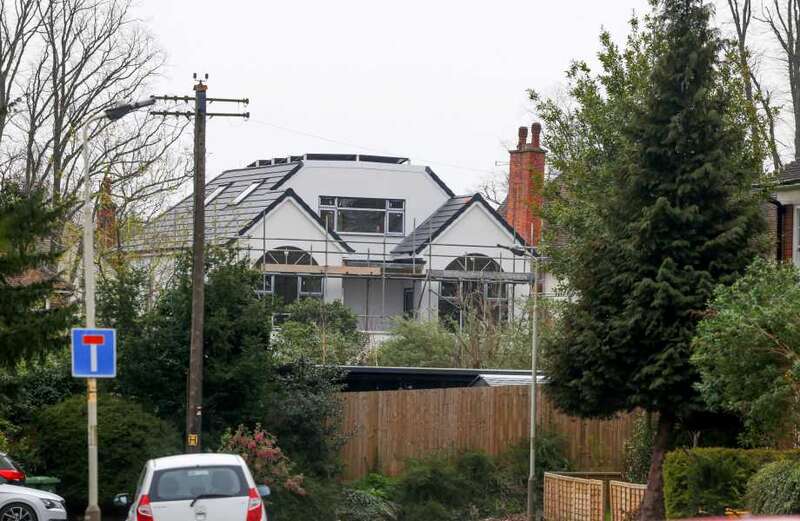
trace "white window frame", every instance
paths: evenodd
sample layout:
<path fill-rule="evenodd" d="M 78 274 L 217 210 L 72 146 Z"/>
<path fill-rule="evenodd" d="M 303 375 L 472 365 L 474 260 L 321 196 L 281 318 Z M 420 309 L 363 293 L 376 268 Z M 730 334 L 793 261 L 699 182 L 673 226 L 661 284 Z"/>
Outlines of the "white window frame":
<path fill-rule="evenodd" d="M 224 184 L 216 187 L 213 192 L 206 197 L 204 202 L 204 206 L 208 206 L 212 202 L 228 188 L 230 184 Z"/>
<path fill-rule="evenodd" d="M 406 200 L 399 198 L 379 198 L 352 196 L 330 196 L 324 195 L 319 197 L 318 202 L 318 212 L 321 217 L 323 211 L 329 211 L 333 212 L 333 221 L 331 229 L 336 232 L 342 234 L 369 235 L 374 236 L 405 236 L 406 212 Z M 382 212 L 384 215 L 384 233 L 343 231 L 338 229 L 338 210 L 347 210 L 367 212 Z M 352 207 L 338 207 L 339 199 L 376 199 L 384 201 L 384 209 L 376 209 Z M 389 232 L 389 218 L 390 214 L 400 214 L 402 218 L 402 229 L 398 232 Z M 390 201 L 402 201 L 402 208 L 390 208 Z M 323 204 L 322 199 L 334 199 L 333 205 Z"/>
<path fill-rule="evenodd" d="M 264 181 L 257 181 L 253 182 L 246 188 L 233 200 L 232 205 L 238 205 L 248 196 L 260 186 Z"/>

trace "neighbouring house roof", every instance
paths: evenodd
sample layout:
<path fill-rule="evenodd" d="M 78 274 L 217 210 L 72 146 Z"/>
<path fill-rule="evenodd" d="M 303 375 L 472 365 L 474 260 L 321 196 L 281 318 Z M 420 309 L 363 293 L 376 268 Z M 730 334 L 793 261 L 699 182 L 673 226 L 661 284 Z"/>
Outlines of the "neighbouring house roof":
<path fill-rule="evenodd" d="M 25 287 L 33 285 L 40 284 L 52 281 L 54 287 L 57 292 L 73 292 L 73 287 L 59 275 L 60 274 L 47 267 L 40 268 L 32 268 L 20 274 L 5 277 L 5 283 L 10 287 L 14 288 Z"/>
<path fill-rule="evenodd" d="M 522 371 L 524 372 L 506 373 L 489 373 L 479 374 L 470 385 L 470 387 L 491 387 L 515 385 L 525 385 L 529 386 L 531 383 L 531 378 L 530 371 Z M 546 382 L 546 378 L 540 374 L 537 379 L 537 383 L 541 384 Z"/>
<path fill-rule="evenodd" d="M 437 237 L 465 211 L 474 204 L 479 204 L 485 207 L 494 218 L 519 241 L 524 244 L 524 240 L 502 216 L 479 194 L 452 197 L 446 202 L 421 224 L 392 250 L 394 255 L 407 254 L 417 254 Z"/>
<path fill-rule="evenodd" d="M 796 160 L 786 164 L 781 172 L 777 176 L 778 185 L 784 185 L 800 183 L 800 162 Z"/>
<path fill-rule="evenodd" d="M 482 376 L 491 376 L 505 375 L 511 378 L 526 378 L 529 385 L 531 372 L 526 370 L 448 368 L 390 367 L 351 366 L 340 366 L 343 372 L 344 392 L 355 392 L 389 390 L 422 389 L 465 387 L 473 386 L 477 379 Z M 543 382 L 541 375 L 538 381 Z"/>

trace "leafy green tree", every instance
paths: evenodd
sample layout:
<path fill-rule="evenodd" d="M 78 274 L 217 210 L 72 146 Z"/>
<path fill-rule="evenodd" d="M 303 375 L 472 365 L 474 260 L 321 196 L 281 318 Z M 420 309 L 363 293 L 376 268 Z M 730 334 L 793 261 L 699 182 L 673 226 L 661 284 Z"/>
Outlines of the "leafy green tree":
<path fill-rule="evenodd" d="M 453 328 L 438 321 L 422 322 L 412 319 L 400 319 L 393 325 L 391 337 L 381 344 L 377 354 L 377 363 L 384 366 L 417 367 L 449 367 L 529 369 L 531 348 L 530 323 L 527 312 L 511 321 L 500 321 L 473 309 L 466 312 L 463 327 Z"/>
<path fill-rule="evenodd" d="M 721 73 L 723 48 L 716 31 L 709 27 L 710 8 L 700 0 L 663 0 L 655 16 L 648 19 L 648 34 L 634 33 L 623 53 L 607 39 L 600 57 L 604 72 L 596 78 L 579 66 L 571 92 L 577 105 L 567 137 L 583 144 L 575 164 L 587 178 L 597 173 L 600 184 L 585 219 L 567 213 L 570 260 L 558 255 L 553 265 L 566 279 L 577 298 L 567 304 L 557 333 L 546 351 L 550 383 L 547 390 L 561 409 L 580 416 L 602 417 L 637 408 L 660 413 L 642 512 L 643 519 L 664 519 L 662 464 L 672 428 L 680 418 L 703 405 L 693 387 L 699 377 L 689 359 L 696 325 L 716 284 L 731 284 L 759 252 L 763 224 L 752 186 L 764 157 L 753 157 L 746 126 L 738 121 L 741 82 L 727 82 Z M 591 190 L 564 195 L 579 207 Z M 612 109 L 610 115 L 597 112 L 605 107 Z M 591 156 L 597 164 L 585 162 Z"/>
<path fill-rule="evenodd" d="M 148 274 L 145 269 L 119 262 L 111 272 L 104 272 L 99 284 L 98 291 L 97 308 L 98 322 L 104 327 L 112 327 L 116 329 L 118 338 L 123 339 L 136 335 L 141 324 L 141 319 L 147 308 L 147 292 Z"/>
<path fill-rule="evenodd" d="M 283 311 L 288 314 L 288 320 L 281 324 L 280 330 L 276 335 L 274 350 L 277 363 L 288 362 L 301 358 L 309 358 L 319 363 L 336 364 L 356 364 L 365 356 L 368 337 L 357 329 L 357 319 L 354 313 L 340 301 L 326 302 L 315 299 L 301 299 L 285 307 Z"/>
<path fill-rule="evenodd" d="M 299 469 L 327 479 L 337 475 L 341 469 L 338 452 L 347 439 L 347 433 L 341 431 L 342 402 L 338 395 L 342 389 L 341 379 L 344 373 L 336 367 L 321 365 L 307 358 L 299 358 L 278 368 L 270 374 L 265 399 L 264 428 L 276 436 L 283 450 L 297 464 Z"/>
<path fill-rule="evenodd" d="M 0 367 L 12 368 L 21 360 L 28 359 L 67 344 L 68 329 L 75 321 L 76 306 L 62 302 L 55 306 L 47 306 L 47 300 L 53 297 L 58 279 L 56 267 L 60 252 L 46 247 L 46 242 L 56 235 L 65 212 L 64 206 L 50 206 L 45 190 L 35 190 L 29 194 L 24 193 L 16 184 L 7 183 L 0 185 Z"/>
<path fill-rule="evenodd" d="M 71 396 L 85 391 L 85 383 L 71 376 L 70 348 L 63 344 L 60 349 L 49 354 L 45 357 L 35 361 L 19 363 L 13 371 L 9 370 L 0 371 L 0 417 L 19 427 L 30 423 L 38 412 L 44 408 L 58 403 Z"/>
<path fill-rule="evenodd" d="M 692 358 L 701 375 L 700 390 L 707 403 L 715 408 L 736 413 L 744 419 L 746 429 L 741 441 L 750 446 L 773 446 L 781 437 L 781 433 L 791 432 L 800 422 L 800 412 L 796 406 L 800 396 L 800 273 L 795 267 L 759 259 L 748 270 L 746 274 L 731 286 L 720 286 L 715 292 L 708 311 L 698 326 Z"/>
<path fill-rule="evenodd" d="M 270 366 L 269 346 L 270 324 L 270 311 L 265 301 L 258 299 L 254 290 L 259 275 L 244 262 L 236 259 L 233 252 L 222 250 L 210 250 L 207 261 L 204 344 L 206 359 L 204 370 L 204 429 L 210 436 L 205 439 L 217 439 L 228 426 L 260 421 L 263 410 L 264 381 Z M 191 309 L 190 258 L 186 256 L 179 259 L 175 275 L 152 309 L 137 320 L 129 317 L 124 306 L 109 306 L 121 315 L 109 314 L 108 320 L 116 324 L 132 319 L 137 328 L 126 338 L 120 338 L 119 369 L 117 383 L 119 392 L 150 406 L 157 415 L 170 421 L 178 428 L 183 428 L 190 339 Z M 130 293 L 127 289 L 108 296 L 108 301 L 126 301 L 118 297 Z M 127 281 L 135 286 L 139 281 L 135 277 Z"/>

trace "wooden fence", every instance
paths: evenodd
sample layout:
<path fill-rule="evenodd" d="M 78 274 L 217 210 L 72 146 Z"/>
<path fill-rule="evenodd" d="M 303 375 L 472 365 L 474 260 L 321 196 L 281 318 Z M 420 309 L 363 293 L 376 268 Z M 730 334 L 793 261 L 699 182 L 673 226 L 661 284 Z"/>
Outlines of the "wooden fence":
<path fill-rule="evenodd" d="M 642 502 L 646 488 L 646 485 L 621 482 L 617 481 L 609 481 L 609 488 L 611 521 L 632 521 L 636 518 Z"/>
<path fill-rule="evenodd" d="M 348 480 L 358 479 L 373 471 L 391 475 L 400 474 L 409 458 L 420 458 L 434 453 L 479 450 L 496 455 L 527 439 L 529 430 L 529 388 L 525 385 L 496 387 L 364 392 L 343 394 L 344 407 L 343 420 L 344 431 L 353 434 L 341 451 L 345 468 L 344 477 Z M 565 440 L 567 456 L 576 469 L 590 471 L 621 471 L 623 443 L 630 437 L 635 416 L 630 414 L 606 421 L 578 419 L 559 413 L 539 388 L 537 423 L 539 430 L 560 433 Z"/>
<path fill-rule="evenodd" d="M 604 521 L 605 507 L 605 489 L 603 480 L 587 479 L 550 473 L 544 473 L 544 498 L 543 507 L 544 521 Z"/>

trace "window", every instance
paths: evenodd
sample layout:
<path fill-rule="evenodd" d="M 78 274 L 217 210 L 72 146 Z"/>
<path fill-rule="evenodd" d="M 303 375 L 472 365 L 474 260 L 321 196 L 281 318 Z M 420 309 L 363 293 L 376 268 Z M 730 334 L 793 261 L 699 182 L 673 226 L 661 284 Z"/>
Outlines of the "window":
<path fill-rule="evenodd" d="M 206 196 L 204 203 L 206 206 L 219 196 L 229 185 L 221 185 L 216 187 L 212 193 Z"/>
<path fill-rule="evenodd" d="M 446 271 L 455 271 L 468 272 L 469 276 L 459 280 L 446 280 L 441 283 L 439 301 L 439 318 L 447 325 L 451 327 L 462 327 L 467 319 L 471 316 L 476 316 L 484 320 L 490 318 L 500 322 L 508 312 L 508 301 L 507 284 L 498 281 L 499 277 L 491 274 L 503 271 L 500 265 L 492 259 L 482 254 L 471 254 L 456 259 L 446 267 Z"/>
<path fill-rule="evenodd" d="M 404 288 L 403 293 L 403 313 L 406 318 L 413 318 L 415 309 L 414 300 L 414 296 L 415 292 L 413 287 L 409 288 Z"/>
<path fill-rule="evenodd" d="M 317 263 L 310 254 L 298 248 L 290 246 L 285 246 L 268 251 L 257 265 L 263 272 L 261 283 L 256 290 L 256 295 L 276 297 L 284 304 L 289 304 L 301 298 L 310 298 L 321 299 L 323 295 L 323 288 L 322 277 L 308 275 L 304 276 L 287 273 L 280 275 L 280 269 L 274 269 L 274 273 L 270 273 L 270 265 L 300 265 L 317 266 Z"/>
<path fill-rule="evenodd" d="M 329 230 L 344 233 L 356 233 L 404 235 L 405 200 L 399 199 L 389 199 L 345 197 L 321 196 L 319 200 L 319 213 L 322 220 L 326 223 Z"/>
<path fill-rule="evenodd" d="M 259 182 L 254 182 L 250 184 L 247 188 L 236 197 L 232 203 L 233 205 L 237 205 L 240 203 L 257 188 L 261 184 L 260 180 Z"/>
<path fill-rule="evenodd" d="M 241 468 L 237 466 L 194 466 L 196 467 L 168 469 L 155 472 L 149 493 L 151 502 L 177 501 L 193 499 L 200 495 L 211 495 L 223 497 L 240 497 L 247 496 L 248 492 L 247 483 Z"/>

